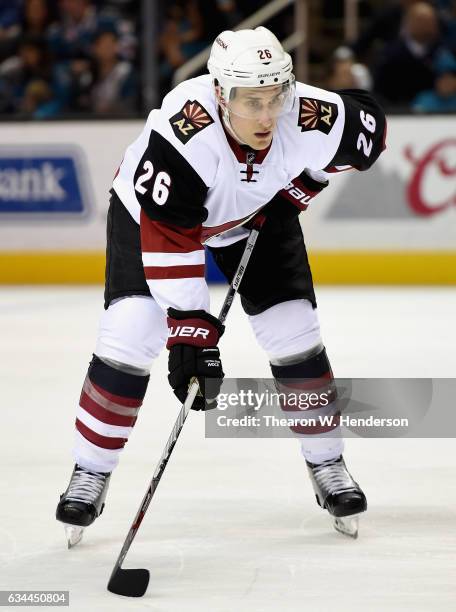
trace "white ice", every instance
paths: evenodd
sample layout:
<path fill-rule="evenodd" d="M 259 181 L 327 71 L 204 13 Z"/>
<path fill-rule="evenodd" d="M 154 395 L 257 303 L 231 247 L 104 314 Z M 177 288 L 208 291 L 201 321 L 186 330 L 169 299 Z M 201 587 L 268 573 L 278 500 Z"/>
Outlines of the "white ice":
<path fill-rule="evenodd" d="M 102 300 L 102 288 L 20 288 L 0 289 L 0 369 L 2 412 L 1 426 L 0 590 L 69 590 L 71 611 L 255 612 L 284 611 L 456 611 L 456 458 L 452 439 L 350 439 L 345 453 L 346 463 L 367 494 L 370 509 L 361 519 L 359 540 L 353 541 L 333 531 L 328 515 L 317 507 L 296 441 L 283 439 L 261 440 L 205 439 L 202 413 L 191 412 L 151 506 L 123 567 L 146 567 L 152 572 L 147 594 L 140 600 L 119 597 L 106 591 L 107 580 L 179 409 L 166 381 L 166 354 L 156 364 L 141 415 L 113 478 L 105 512 L 75 549 L 67 550 L 62 525 L 54 521 L 55 506 L 70 477 L 74 413 L 93 346 Z M 456 289 L 322 288 L 317 292 L 323 335 L 336 374 L 341 377 L 456 377 Z M 225 370 L 229 376 L 270 376 L 268 367 L 237 301 L 228 319 L 221 346 Z M 213 289 L 213 313 L 220 306 L 225 289 Z"/>

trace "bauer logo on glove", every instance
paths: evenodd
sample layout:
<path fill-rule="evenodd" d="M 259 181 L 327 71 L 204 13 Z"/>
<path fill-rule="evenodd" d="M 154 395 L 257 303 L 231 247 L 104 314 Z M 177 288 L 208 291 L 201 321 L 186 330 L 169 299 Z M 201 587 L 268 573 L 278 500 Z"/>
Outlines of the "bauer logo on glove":
<path fill-rule="evenodd" d="M 202 336 L 203 339 L 205 339 L 209 336 L 210 330 L 206 328 L 197 327 L 189 326 L 179 326 L 175 327 L 169 327 L 169 338 L 184 337 L 195 337 Z"/>
<path fill-rule="evenodd" d="M 207 410 L 217 407 L 216 398 L 220 390 L 224 374 L 217 345 L 219 339 L 224 331 L 224 327 L 217 318 L 203 310 L 191 311 L 180 311 L 169 307 L 168 312 L 168 320 L 169 335 L 167 345 L 169 351 L 169 371 L 168 380 L 175 394 L 181 402 L 185 402 L 191 382 L 196 379 L 199 385 L 200 390 L 193 403 L 192 410 Z"/>

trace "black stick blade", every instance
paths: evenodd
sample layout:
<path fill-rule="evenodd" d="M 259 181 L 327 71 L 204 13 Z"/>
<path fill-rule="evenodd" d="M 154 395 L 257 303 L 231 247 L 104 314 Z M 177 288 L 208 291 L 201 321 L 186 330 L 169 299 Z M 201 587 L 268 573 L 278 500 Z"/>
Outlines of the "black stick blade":
<path fill-rule="evenodd" d="M 123 569 L 119 567 L 111 577 L 106 588 L 111 592 L 120 595 L 132 597 L 142 597 L 145 593 L 148 586 L 150 575 L 149 571 L 145 569 Z"/>

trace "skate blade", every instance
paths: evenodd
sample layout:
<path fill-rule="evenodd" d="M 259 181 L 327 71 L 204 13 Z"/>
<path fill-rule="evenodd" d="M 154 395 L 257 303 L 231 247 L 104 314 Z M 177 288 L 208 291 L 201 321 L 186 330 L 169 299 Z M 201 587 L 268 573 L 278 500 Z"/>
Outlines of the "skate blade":
<path fill-rule="evenodd" d="M 334 527 L 338 532 L 355 539 L 358 537 L 359 519 L 359 515 L 351 515 L 353 516 L 342 517 L 338 517 L 334 518 Z"/>
<path fill-rule="evenodd" d="M 64 524 L 65 532 L 67 539 L 68 549 L 70 549 L 77 545 L 81 541 L 84 531 L 84 527 L 76 526 L 74 525 Z"/>

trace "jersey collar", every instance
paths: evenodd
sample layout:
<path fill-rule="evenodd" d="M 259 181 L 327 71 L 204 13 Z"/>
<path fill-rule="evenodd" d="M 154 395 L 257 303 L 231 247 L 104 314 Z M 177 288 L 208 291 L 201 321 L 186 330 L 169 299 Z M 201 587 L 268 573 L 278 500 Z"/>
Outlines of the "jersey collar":
<path fill-rule="evenodd" d="M 252 163 L 252 156 L 253 158 L 253 163 L 258 164 L 262 163 L 269 151 L 272 145 L 272 141 L 266 149 L 260 150 L 256 150 L 245 144 L 240 144 L 228 131 L 225 125 L 219 108 L 219 115 L 222 126 L 229 145 L 239 163 Z"/>

